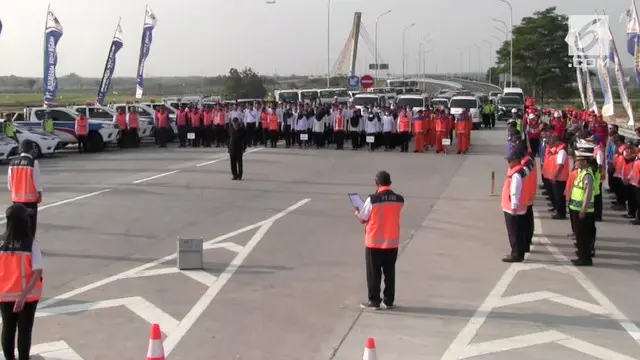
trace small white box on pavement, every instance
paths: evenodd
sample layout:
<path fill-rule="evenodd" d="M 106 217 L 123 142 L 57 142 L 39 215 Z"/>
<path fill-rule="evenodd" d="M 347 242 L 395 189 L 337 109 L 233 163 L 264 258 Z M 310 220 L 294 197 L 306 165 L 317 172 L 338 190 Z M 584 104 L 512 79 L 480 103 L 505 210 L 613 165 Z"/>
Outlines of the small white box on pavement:
<path fill-rule="evenodd" d="M 177 244 L 177 265 L 178 269 L 183 270 L 204 269 L 203 260 L 203 248 L 204 238 L 184 238 L 178 237 Z"/>

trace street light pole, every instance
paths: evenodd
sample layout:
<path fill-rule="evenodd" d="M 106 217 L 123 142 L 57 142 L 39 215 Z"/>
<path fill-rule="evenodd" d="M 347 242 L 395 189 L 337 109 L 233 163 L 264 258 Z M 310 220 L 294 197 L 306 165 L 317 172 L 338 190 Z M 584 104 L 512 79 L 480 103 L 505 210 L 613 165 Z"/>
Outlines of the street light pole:
<path fill-rule="evenodd" d="M 331 68 L 330 47 L 330 16 L 331 0 L 328 0 L 327 3 L 327 70 L 326 87 L 330 89 Z"/>
<path fill-rule="evenodd" d="M 498 0 L 501 2 L 505 3 L 509 7 L 510 13 L 510 29 L 509 27 L 510 33 L 510 87 L 514 86 L 513 85 L 513 8 L 510 2 L 506 0 Z"/>
<path fill-rule="evenodd" d="M 406 57 L 405 48 L 405 35 L 408 33 L 406 32 L 417 24 L 413 23 L 402 30 L 402 80 L 404 80 L 405 76 L 404 68 L 405 64 L 405 55 Z"/>
<path fill-rule="evenodd" d="M 480 46 L 477 44 L 473 44 L 473 46 L 475 46 L 478 51 L 478 74 L 476 78 L 476 81 L 480 82 L 480 73 L 482 73 L 482 65 L 480 61 Z"/>
<path fill-rule="evenodd" d="M 492 83 L 492 59 L 493 55 L 492 54 L 493 52 L 492 47 L 492 43 L 488 40 L 484 39 L 483 42 L 487 43 L 489 45 L 489 49 L 488 68 L 488 81 L 491 85 Z"/>
<path fill-rule="evenodd" d="M 392 9 L 381 14 L 377 17 L 375 22 L 374 39 L 375 65 L 374 82 L 374 86 L 377 86 L 378 76 L 379 63 L 378 62 L 378 23 L 381 18 L 386 15 L 393 11 L 392 10 Z"/>

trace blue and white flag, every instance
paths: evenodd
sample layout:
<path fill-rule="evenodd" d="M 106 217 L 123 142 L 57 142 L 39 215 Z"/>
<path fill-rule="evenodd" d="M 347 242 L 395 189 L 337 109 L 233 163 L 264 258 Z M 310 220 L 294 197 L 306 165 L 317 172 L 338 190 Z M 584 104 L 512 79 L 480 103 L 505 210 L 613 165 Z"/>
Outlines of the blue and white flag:
<path fill-rule="evenodd" d="M 51 105 L 55 104 L 56 95 L 58 87 L 58 83 L 56 73 L 56 69 L 58 61 L 57 49 L 57 45 L 63 34 L 63 30 L 62 26 L 57 18 L 51 10 L 49 10 L 46 23 L 45 32 L 44 57 L 44 76 L 43 80 L 44 84 L 44 105 Z"/>
<path fill-rule="evenodd" d="M 610 41 L 598 41 L 599 50 L 598 51 L 598 55 L 596 59 L 596 63 L 597 73 L 599 78 L 604 100 L 601 113 L 604 116 L 614 116 L 614 103 L 610 77 L 609 72 L 609 62 L 610 50 L 605 49 L 605 47 L 610 45 Z M 606 32 L 610 28 L 606 22 L 599 20 L 595 20 L 598 27 L 606 27 Z M 598 19 L 597 13 L 595 18 Z"/>
<path fill-rule="evenodd" d="M 157 22 L 155 14 L 152 11 L 148 5 L 145 11 L 145 19 L 143 28 L 137 76 L 136 98 L 140 99 L 142 97 L 144 86 L 144 68 L 145 62 L 149 54 L 150 48 L 152 41 L 152 34 Z"/>
<path fill-rule="evenodd" d="M 98 90 L 97 101 L 98 104 L 103 105 L 105 104 L 105 99 L 107 95 L 110 88 L 113 75 L 115 70 L 116 64 L 116 56 L 119 51 L 123 46 L 122 33 L 122 29 L 119 21 L 114 34 L 114 35 L 107 58 L 103 74 L 100 85 Z"/>
<path fill-rule="evenodd" d="M 0 35 L 2 32 L 2 22 L 0 19 Z"/>
<path fill-rule="evenodd" d="M 630 8 L 626 11 L 627 21 L 627 50 L 630 55 L 634 57 L 634 67 L 637 85 L 640 87 L 640 21 L 635 3 L 635 0 L 632 0 Z"/>

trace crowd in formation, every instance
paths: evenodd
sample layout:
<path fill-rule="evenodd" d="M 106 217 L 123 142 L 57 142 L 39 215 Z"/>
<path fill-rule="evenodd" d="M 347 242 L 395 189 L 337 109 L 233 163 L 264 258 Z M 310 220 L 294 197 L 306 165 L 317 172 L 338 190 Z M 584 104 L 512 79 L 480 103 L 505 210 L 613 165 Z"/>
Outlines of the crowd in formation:
<path fill-rule="evenodd" d="M 415 152 L 424 152 L 433 149 L 438 153 L 447 151 L 455 136 L 458 140 L 457 153 L 467 153 L 471 140 L 472 121 L 468 109 L 456 117 L 450 114 L 448 109 L 443 107 L 435 109 L 394 109 L 390 107 L 367 106 L 358 108 L 352 104 L 308 104 L 286 103 L 273 104 L 257 102 L 249 106 L 217 104 L 200 108 L 194 105 L 184 105 L 177 111 L 176 122 L 180 147 L 190 145 L 196 147 L 224 146 L 228 140 L 228 124 L 236 118 L 245 126 L 245 142 L 247 147 L 262 145 L 277 148 L 280 140 L 284 141 L 285 148 L 296 146 L 300 148 L 323 148 L 335 145 L 335 149 L 343 151 L 345 143 L 349 143 L 352 150 L 360 149 L 408 152 L 410 140 L 415 139 Z M 168 115 L 167 109 L 160 109 L 156 114 L 156 126 L 162 134 L 169 128 Z M 160 146 L 165 146 L 167 140 L 163 137 L 160 141 Z"/>
<path fill-rule="evenodd" d="M 603 211 L 605 204 L 603 193 L 611 194 L 611 210 L 622 211 L 621 215 L 629 220 L 631 225 L 640 225 L 640 159 L 638 149 L 640 144 L 638 140 L 627 139 L 618 133 L 618 126 L 606 124 L 601 115 L 588 111 L 577 111 L 571 110 L 557 111 L 530 106 L 524 116 L 515 115 L 508 123 L 508 134 L 507 157 L 509 164 L 506 181 L 502 193 L 502 208 L 504 212 L 512 252 L 502 261 L 511 262 L 521 262 L 529 250 L 533 233 L 533 205 L 538 189 L 543 192 L 553 220 L 570 220 L 571 233 L 567 236 L 575 239 L 577 258 L 571 261 L 578 266 L 590 266 L 596 251 L 596 223 L 604 220 Z M 538 170 L 543 182 L 538 186 Z M 602 188 L 605 182 L 608 188 Z M 640 128 L 635 131 L 640 134 Z"/>

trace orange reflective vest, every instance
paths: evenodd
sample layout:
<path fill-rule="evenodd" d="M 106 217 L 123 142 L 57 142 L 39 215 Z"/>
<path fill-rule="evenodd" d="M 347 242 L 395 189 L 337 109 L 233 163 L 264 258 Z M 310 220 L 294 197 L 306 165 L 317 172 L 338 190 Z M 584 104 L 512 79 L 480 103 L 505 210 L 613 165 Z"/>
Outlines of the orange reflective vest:
<path fill-rule="evenodd" d="M 139 125 L 139 117 L 137 113 L 129 113 L 129 117 L 128 126 L 130 129 L 138 129 Z"/>
<path fill-rule="evenodd" d="M 75 121 L 75 129 L 76 135 L 81 136 L 85 136 L 87 135 L 89 130 L 89 126 L 88 119 L 83 116 L 79 116 Z"/>
<path fill-rule="evenodd" d="M 34 171 L 35 161 L 32 157 L 24 155 L 17 158 L 12 159 L 10 163 L 12 201 L 18 203 L 37 203 L 39 199 L 34 177 Z"/>
<path fill-rule="evenodd" d="M 400 195 L 393 192 L 390 187 L 380 187 L 376 193 L 370 196 L 372 208 L 370 216 L 365 228 L 365 247 L 375 249 L 395 249 L 399 247 L 400 237 L 400 220 L 401 214 L 404 204 L 404 198 Z"/>
<path fill-rule="evenodd" d="M 405 115 L 399 117 L 398 126 L 398 132 L 405 133 L 406 133 L 410 132 L 411 126 L 411 124 L 409 118 Z"/>
<path fill-rule="evenodd" d="M 195 128 L 197 128 L 201 126 L 200 121 L 200 113 L 197 111 L 193 111 L 189 113 L 189 117 L 190 125 Z"/>
<path fill-rule="evenodd" d="M 226 116 L 225 110 L 215 110 L 214 113 L 214 124 L 220 126 L 224 126 L 225 124 Z"/>
<path fill-rule="evenodd" d="M 261 127 L 264 130 L 266 130 L 268 127 L 267 113 L 262 112 L 260 117 Z"/>
<path fill-rule="evenodd" d="M 188 113 L 184 110 L 178 110 L 176 118 L 177 126 L 182 127 L 186 127 L 188 122 L 187 117 Z"/>
<path fill-rule="evenodd" d="M 116 116 L 116 123 L 119 129 L 122 130 L 126 130 L 127 128 L 127 121 L 126 114 L 124 113 L 118 113 Z"/>
<path fill-rule="evenodd" d="M 438 132 L 446 132 L 448 129 L 449 121 L 450 120 L 444 117 L 438 117 L 435 121 L 435 131 Z"/>
<path fill-rule="evenodd" d="M 624 158 L 623 157 L 622 163 L 623 163 L 621 171 L 621 178 L 625 184 L 629 184 L 631 173 L 632 175 L 633 168 L 635 161 L 628 161 Z"/>
<path fill-rule="evenodd" d="M 279 125 L 278 117 L 277 114 L 269 114 L 265 117 L 267 118 L 268 130 L 271 131 L 278 131 Z"/>
<path fill-rule="evenodd" d="M 560 151 L 565 149 L 565 144 L 553 148 L 550 153 L 548 160 L 545 158 L 545 162 L 550 161 L 551 162 L 550 166 L 552 166 L 550 176 L 553 177 L 556 173 L 561 165 L 557 163 L 557 156 Z M 569 174 L 570 169 L 569 168 L 569 159 L 568 155 L 566 155 L 562 168 L 562 170 L 558 173 L 556 181 L 567 181 Z M 566 154 L 566 149 L 564 153 Z"/>
<path fill-rule="evenodd" d="M 516 215 L 520 215 L 525 214 L 528 204 L 524 203 L 521 195 L 519 203 L 516 209 L 512 209 L 511 200 L 511 192 L 512 176 L 522 169 L 522 165 L 518 165 L 508 170 L 506 175 L 506 179 L 503 185 L 501 197 L 501 207 L 503 211 L 512 214 Z M 524 178 L 523 180 L 523 189 L 524 187 Z M 524 191 L 521 193 L 524 194 Z"/>
<path fill-rule="evenodd" d="M 629 183 L 637 187 L 640 187 L 640 158 L 637 158 L 633 163 L 633 165 Z"/>
<path fill-rule="evenodd" d="M 462 119 L 460 120 L 455 122 L 455 129 L 456 133 L 460 134 L 464 134 L 468 132 L 468 125 L 466 121 Z"/>
<path fill-rule="evenodd" d="M 342 115 L 337 115 L 335 121 L 335 126 L 334 131 L 340 132 L 344 132 L 346 130 L 345 125 L 344 116 Z"/>
<path fill-rule="evenodd" d="M 0 246 L 0 302 L 16 302 L 34 275 L 32 268 L 32 255 L 30 246 L 23 248 L 12 248 L 6 243 Z M 33 289 L 26 295 L 26 302 L 32 302 L 40 300 L 42 293 L 42 279 L 39 279 Z"/>
<path fill-rule="evenodd" d="M 212 126 L 213 122 L 213 116 L 212 118 L 213 112 L 211 111 L 205 111 L 207 110 L 203 111 L 203 122 L 205 127 L 207 127 Z"/>
<path fill-rule="evenodd" d="M 414 119 L 413 123 L 414 127 L 414 133 L 423 133 L 425 129 L 424 128 L 425 124 L 424 123 L 424 119 L 419 117 L 419 118 Z"/>
<path fill-rule="evenodd" d="M 521 162 L 522 168 L 520 172 L 523 180 L 523 183 L 521 197 L 521 203 L 525 205 L 532 205 L 535 199 L 536 194 L 537 190 L 536 171 L 535 161 L 531 157 L 527 156 Z"/>
<path fill-rule="evenodd" d="M 168 112 L 164 111 L 158 111 L 155 113 L 156 121 L 156 127 L 161 128 L 167 128 L 169 127 L 169 123 Z"/>

